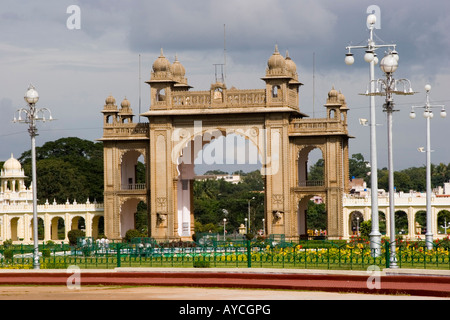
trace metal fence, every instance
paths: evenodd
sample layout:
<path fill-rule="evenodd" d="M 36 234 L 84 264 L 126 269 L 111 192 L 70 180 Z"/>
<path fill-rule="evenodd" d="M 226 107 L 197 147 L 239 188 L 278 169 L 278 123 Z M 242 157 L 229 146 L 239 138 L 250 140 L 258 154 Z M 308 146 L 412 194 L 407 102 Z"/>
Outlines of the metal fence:
<path fill-rule="evenodd" d="M 389 242 L 382 243 L 380 252 L 374 254 L 367 242 L 363 241 L 346 242 L 342 241 L 307 241 L 289 242 L 236 240 L 232 241 L 216 241 L 201 245 L 197 243 L 158 243 L 151 239 L 147 238 L 138 240 L 134 239 L 131 243 L 111 243 L 100 245 L 91 241 L 83 242 L 84 246 L 53 245 L 40 247 L 40 269 L 60 269 L 75 265 L 81 268 L 90 269 L 109 269 L 119 267 L 181 267 L 264 268 L 290 268 L 342 270 L 365 270 L 370 266 L 377 266 L 381 268 L 389 267 L 391 255 Z M 397 243 L 396 257 L 398 268 L 450 269 L 449 243 L 448 239 L 435 244 L 433 250 L 428 250 L 423 242 Z M 7 248 L 0 248 L 0 268 L 23 269 L 32 268 L 33 260 L 33 246 L 11 246 Z"/>

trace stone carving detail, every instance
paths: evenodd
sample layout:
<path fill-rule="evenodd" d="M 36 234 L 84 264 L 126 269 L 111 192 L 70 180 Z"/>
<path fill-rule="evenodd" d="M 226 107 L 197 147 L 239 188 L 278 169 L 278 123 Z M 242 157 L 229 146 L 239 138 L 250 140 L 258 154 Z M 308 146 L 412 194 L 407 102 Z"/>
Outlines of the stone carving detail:
<path fill-rule="evenodd" d="M 163 197 L 158 197 L 156 200 L 157 207 L 158 211 L 162 212 L 166 212 L 167 210 L 167 198 Z"/>

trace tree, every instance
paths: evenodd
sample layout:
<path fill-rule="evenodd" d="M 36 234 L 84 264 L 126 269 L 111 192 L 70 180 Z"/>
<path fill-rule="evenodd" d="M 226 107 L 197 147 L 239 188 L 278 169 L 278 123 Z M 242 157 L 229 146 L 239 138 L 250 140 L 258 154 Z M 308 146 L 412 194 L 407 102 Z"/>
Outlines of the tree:
<path fill-rule="evenodd" d="M 196 232 L 219 231 L 223 225 L 223 218 L 227 218 L 227 230 L 230 232 L 237 231 L 240 226 L 248 216 L 248 200 L 252 199 L 250 205 L 251 229 L 255 231 L 262 228 L 262 219 L 264 216 L 264 193 L 260 192 L 264 189 L 264 181 L 259 171 L 248 172 L 239 184 L 233 184 L 222 179 L 216 180 L 210 179 L 202 181 L 198 180 L 194 182 L 193 192 L 194 200 L 194 215 L 196 223 L 195 228 Z M 212 225 L 216 226 L 213 229 Z"/>
<path fill-rule="evenodd" d="M 351 158 L 349 160 L 349 171 L 350 177 L 361 178 L 362 178 L 366 181 L 365 182 L 369 184 L 370 181 L 369 176 L 370 168 L 365 160 L 363 155 L 360 153 L 356 153 L 358 154 L 353 154 Z"/>
<path fill-rule="evenodd" d="M 255 171 L 249 173 L 243 177 L 243 183 L 248 185 L 249 189 L 252 191 L 263 191 L 264 189 L 264 181 L 261 174 L 259 170 L 255 170 Z"/>
<path fill-rule="evenodd" d="M 326 210 L 325 203 L 316 204 L 311 199 L 308 203 L 307 211 L 307 215 L 308 229 L 318 229 L 326 230 L 327 228 L 327 215 Z"/>
<path fill-rule="evenodd" d="M 84 201 L 89 197 L 92 202 L 95 198 L 99 202 L 103 201 L 103 144 L 72 137 L 47 142 L 41 147 L 36 147 L 36 157 L 38 196 L 41 203 L 47 199 L 52 200 L 54 197 L 58 202 L 67 200 L 67 198 Z M 28 178 L 27 185 L 31 185 L 31 150 L 23 152 L 19 159 Z M 56 182 L 52 184 L 52 175 L 55 175 Z M 67 173 L 63 172 L 67 169 Z"/>
<path fill-rule="evenodd" d="M 57 203 L 65 203 L 68 199 L 72 200 L 76 199 L 85 201 L 89 196 L 89 189 L 86 188 L 87 183 L 86 178 L 79 170 L 79 169 L 71 164 L 60 159 L 44 159 L 39 161 L 36 165 L 37 183 L 38 187 L 37 191 L 38 203 L 43 204 L 46 200 L 53 201 L 54 198 Z M 29 163 L 24 166 L 25 171 L 29 171 L 31 169 Z"/>
<path fill-rule="evenodd" d="M 361 222 L 359 227 L 359 231 L 362 237 L 367 238 L 369 238 L 371 232 L 372 224 L 371 220 L 369 220 Z"/>
<path fill-rule="evenodd" d="M 308 180 L 323 180 L 324 178 L 324 166 L 325 164 L 324 159 L 319 159 L 314 165 L 310 166 L 310 168 L 308 174 Z"/>

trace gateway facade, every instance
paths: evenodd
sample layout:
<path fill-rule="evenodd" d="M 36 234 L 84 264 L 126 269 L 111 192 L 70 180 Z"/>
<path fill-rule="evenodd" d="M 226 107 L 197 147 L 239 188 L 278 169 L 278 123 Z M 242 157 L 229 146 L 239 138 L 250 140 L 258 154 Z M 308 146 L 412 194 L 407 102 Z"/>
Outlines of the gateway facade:
<path fill-rule="evenodd" d="M 175 239 L 190 240 L 194 231 L 194 214 L 192 189 L 194 176 L 194 159 L 198 151 L 213 139 L 230 134 L 243 136 L 256 146 L 262 165 L 261 171 L 265 181 L 265 229 L 268 234 L 284 234 L 287 239 L 307 235 L 306 210 L 308 200 L 315 195 L 324 198 L 327 208 L 327 231 L 330 239 L 344 236 L 343 206 L 342 202 L 344 193 L 348 188 L 348 154 L 347 107 L 344 95 L 334 89 L 329 92 L 326 105 L 327 118 L 311 119 L 299 109 L 299 83 L 296 65 L 288 55 L 282 57 L 277 48 L 267 61 L 266 75 L 262 78 L 265 84 L 265 89 L 243 90 L 228 88 L 223 82 L 216 82 L 206 91 L 192 91 L 185 76 L 185 69 L 177 58 L 172 64 L 162 53 L 153 64 L 150 80 L 146 82 L 150 87 L 151 105 L 141 116 L 147 118 L 147 123 L 133 123 L 133 114 L 129 101 L 124 99 L 118 108 L 115 98 L 109 95 L 102 110 L 104 128 L 102 140 L 104 144 L 104 198 L 105 234 L 110 239 L 121 239 L 129 229 L 134 229 L 134 215 L 138 203 L 143 200 L 148 206 L 149 236 L 157 239 Z M 307 174 L 308 154 L 315 149 L 320 150 L 324 161 L 324 180 L 311 182 Z M 140 158 L 145 160 L 145 183 L 137 180 L 136 167 Z"/>

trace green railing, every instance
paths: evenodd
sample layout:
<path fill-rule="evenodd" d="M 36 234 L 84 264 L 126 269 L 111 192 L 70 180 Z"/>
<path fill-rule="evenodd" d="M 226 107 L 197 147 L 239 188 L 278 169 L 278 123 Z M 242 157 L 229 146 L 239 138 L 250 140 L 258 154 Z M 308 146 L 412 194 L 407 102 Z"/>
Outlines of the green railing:
<path fill-rule="evenodd" d="M 245 240 L 233 241 L 216 241 L 214 246 L 201 246 L 195 243 L 183 243 L 185 245 L 159 244 L 154 241 L 139 240 L 128 244 L 122 243 L 112 243 L 107 246 L 99 246 L 91 242 L 86 246 L 70 247 L 66 245 L 56 245 L 49 247 L 40 246 L 40 268 L 53 269 L 67 268 L 74 265 L 86 269 L 109 269 L 119 267 L 198 267 L 231 268 L 290 268 L 344 270 L 365 270 L 370 266 L 376 265 L 381 268 L 390 267 L 391 251 L 391 245 L 388 241 L 380 244 L 380 251 L 375 256 L 367 242 L 354 241 L 350 243 L 326 241 L 274 242 L 249 241 Z M 424 243 L 396 243 L 396 255 L 398 268 L 409 268 L 450 269 L 449 240 L 433 243 L 433 250 L 428 250 Z M 5 249 L 0 248 L 0 268 L 32 268 L 33 254 L 33 246 L 12 246 Z"/>

